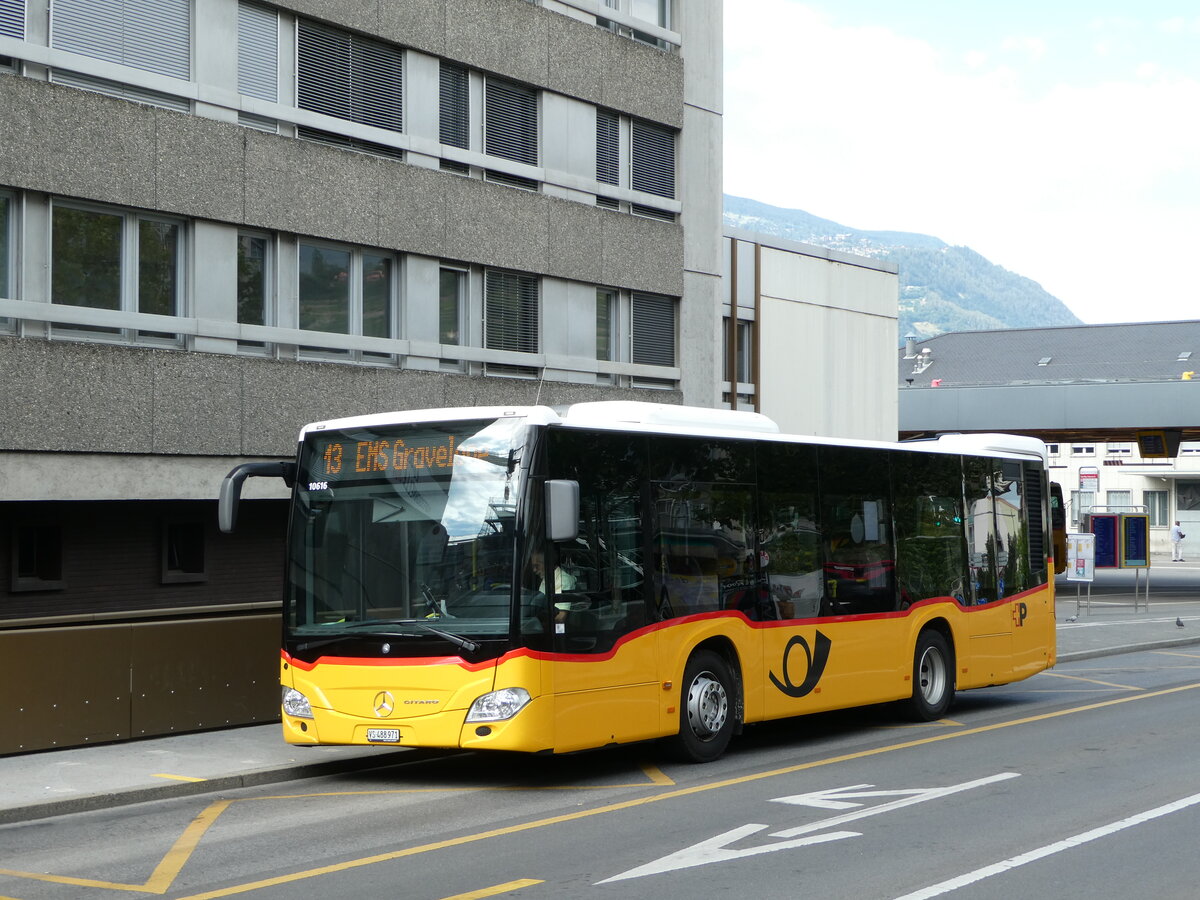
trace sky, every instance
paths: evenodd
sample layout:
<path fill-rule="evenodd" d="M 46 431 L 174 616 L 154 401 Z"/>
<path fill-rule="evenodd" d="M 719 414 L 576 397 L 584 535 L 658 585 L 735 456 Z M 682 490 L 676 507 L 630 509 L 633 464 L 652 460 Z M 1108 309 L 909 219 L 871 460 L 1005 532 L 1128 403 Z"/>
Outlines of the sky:
<path fill-rule="evenodd" d="M 973 249 L 991 261 L 1041 284 L 1086 324 L 1200 319 L 1200 4 L 1193 0 L 865 0 L 724 0 L 724 193 L 807 212 L 858 229 L 918 232 Z"/>

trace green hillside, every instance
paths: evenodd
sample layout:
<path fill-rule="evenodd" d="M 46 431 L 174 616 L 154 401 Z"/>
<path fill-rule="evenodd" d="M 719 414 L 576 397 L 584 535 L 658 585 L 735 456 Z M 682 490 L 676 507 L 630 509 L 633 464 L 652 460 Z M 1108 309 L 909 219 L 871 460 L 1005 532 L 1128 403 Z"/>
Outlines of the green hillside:
<path fill-rule="evenodd" d="M 935 237 L 908 232 L 859 230 L 797 210 L 783 209 L 752 200 L 725 195 L 725 225 L 896 263 L 899 273 L 899 336 L 914 334 L 923 339 L 943 332 L 1083 324 L 1065 305 L 1036 282 L 994 264 L 967 247 L 949 245 Z"/>

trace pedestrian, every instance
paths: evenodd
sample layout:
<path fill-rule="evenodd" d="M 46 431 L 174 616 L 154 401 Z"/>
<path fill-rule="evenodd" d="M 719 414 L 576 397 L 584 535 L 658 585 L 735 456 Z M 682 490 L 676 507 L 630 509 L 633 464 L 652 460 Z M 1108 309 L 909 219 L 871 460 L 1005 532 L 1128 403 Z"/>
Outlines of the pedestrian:
<path fill-rule="evenodd" d="M 1171 530 L 1170 537 L 1173 549 L 1173 556 L 1172 561 L 1184 561 L 1182 555 L 1182 546 L 1185 535 L 1181 529 L 1180 522 L 1177 520 Z"/>

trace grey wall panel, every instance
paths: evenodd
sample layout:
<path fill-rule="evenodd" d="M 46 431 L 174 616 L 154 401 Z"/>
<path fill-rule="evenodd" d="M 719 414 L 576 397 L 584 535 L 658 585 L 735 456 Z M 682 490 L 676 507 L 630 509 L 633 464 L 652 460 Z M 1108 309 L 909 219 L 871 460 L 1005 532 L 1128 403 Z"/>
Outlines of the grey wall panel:
<path fill-rule="evenodd" d="M 464 179 L 447 177 L 444 256 L 532 272 L 545 272 L 548 261 L 548 203 L 554 202 L 542 195 L 489 183 L 482 184 Z"/>
<path fill-rule="evenodd" d="M 112 452 L 150 452 L 153 441 L 153 369 L 151 355 L 144 351 L 127 351 L 120 347 L 91 344 L 72 344 L 5 338 L 0 340 L 0 383 L 7 386 L 0 394 L 0 420 L 6 424 L 0 431 L 0 448 L 58 451 L 105 450 Z M 43 377 L 30 377 L 30 373 L 43 373 Z"/>
<path fill-rule="evenodd" d="M 595 101 L 602 105 L 679 128 L 683 126 L 684 62 L 678 55 L 650 48 L 628 39 L 601 30 L 604 41 L 602 96 Z"/>
<path fill-rule="evenodd" d="M 0 417 L 7 424 L 0 432 L 0 450 L 90 452 L 214 456 L 291 456 L 301 425 L 330 418 L 395 410 L 462 405 L 534 403 L 554 405 L 581 400 L 646 399 L 645 391 L 629 391 L 599 386 L 438 373 L 315 362 L 293 362 L 92 344 L 0 338 L 0 382 L 17 386 L 0 394 Z M 664 392 L 653 395 L 657 402 L 678 402 L 678 394 Z M 29 379 L 28 371 L 54 372 L 54 378 Z"/>
<path fill-rule="evenodd" d="M 389 175 L 374 186 L 376 192 L 378 231 L 378 245 L 436 257 L 446 255 L 446 193 L 455 187 L 455 176 L 414 166 L 392 165 L 389 170 Z"/>
<path fill-rule="evenodd" d="M 254 226 L 371 245 L 378 244 L 377 185 L 392 175 L 396 162 L 358 153 L 315 145 L 311 142 L 290 139 L 246 130 L 246 222 Z"/>
<path fill-rule="evenodd" d="M 406 0 L 400 3 L 393 0 L 383 0 L 379 5 L 377 34 L 384 39 L 440 56 L 445 55 L 446 4 L 441 0 Z"/>
<path fill-rule="evenodd" d="M 272 4 L 284 10 L 291 10 L 315 19 L 342 26 L 371 35 L 376 35 L 379 24 L 380 0 L 277 0 Z M 395 4 L 395 0 L 383 0 L 384 4 L 405 5 Z"/>
<path fill-rule="evenodd" d="M 230 415 L 231 410 L 239 410 L 242 402 L 243 380 L 237 368 L 229 366 L 229 358 L 213 354 L 187 354 L 186 364 L 181 364 L 178 357 L 184 354 L 162 352 L 152 354 L 153 387 L 152 406 L 153 412 L 152 453 L 179 454 L 220 452 L 220 448 L 237 447 L 241 439 L 240 416 Z"/>
<path fill-rule="evenodd" d="M 0 153 L 0 183 L 26 188 L 148 208 L 155 208 L 155 115 L 146 107 L 58 85 L 16 77 L 0 77 L 0 122 L 4 123 L 3 149 Z"/>
<path fill-rule="evenodd" d="M 597 103 L 603 95 L 604 63 L 604 48 L 611 35 L 600 29 L 561 15 L 550 15 L 549 20 L 546 83 L 559 93 Z"/>
<path fill-rule="evenodd" d="M 602 218 L 603 237 L 601 250 L 603 257 L 603 284 L 627 286 L 640 290 L 676 295 L 683 294 L 683 231 L 678 225 L 618 213 L 605 213 Z"/>
<path fill-rule="evenodd" d="M 599 249 L 602 245 L 603 223 L 607 211 L 570 202 L 556 201 L 549 204 L 549 234 L 548 257 L 552 275 L 604 285 L 604 270 Z"/>
<path fill-rule="evenodd" d="M 187 215 L 239 223 L 244 217 L 246 179 L 244 129 L 236 125 L 161 111 L 156 114 L 155 180 L 157 208 Z"/>
<path fill-rule="evenodd" d="M 510 0 L 445 0 L 446 38 L 445 50 L 447 56 L 464 64 L 535 85 L 546 85 L 549 25 L 547 15 L 538 15 L 526 5 L 515 3 Z"/>

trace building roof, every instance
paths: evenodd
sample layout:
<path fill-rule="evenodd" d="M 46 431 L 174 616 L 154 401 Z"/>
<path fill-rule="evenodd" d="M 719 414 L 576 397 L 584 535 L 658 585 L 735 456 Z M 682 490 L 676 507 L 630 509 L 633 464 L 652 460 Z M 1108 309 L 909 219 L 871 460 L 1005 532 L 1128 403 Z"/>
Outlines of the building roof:
<path fill-rule="evenodd" d="M 1073 326 L 947 333 L 922 341 L 911 340 L 899 352 L 899 384 L 902 389 L 949 386 L 1179 381 L 1185 372 L 1195 371 L 1200 382 L 1200 320 L 1170 322 Z"/>

